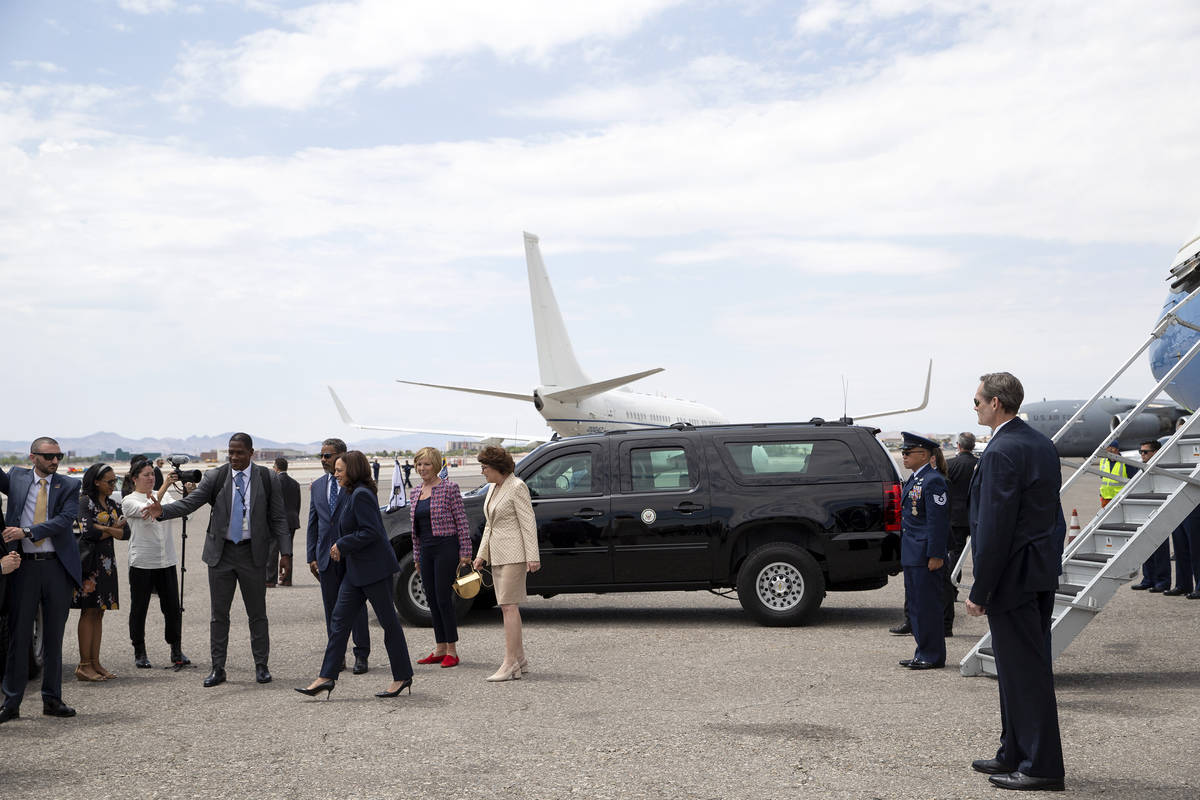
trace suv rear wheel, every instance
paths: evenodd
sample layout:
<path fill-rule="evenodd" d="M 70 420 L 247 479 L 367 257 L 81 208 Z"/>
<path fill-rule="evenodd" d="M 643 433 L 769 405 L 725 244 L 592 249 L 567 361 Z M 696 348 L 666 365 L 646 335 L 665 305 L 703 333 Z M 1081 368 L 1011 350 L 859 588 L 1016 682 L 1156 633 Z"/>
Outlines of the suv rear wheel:
<path fill-rule="evenodd" d="M 774 543 L 759 547 L 748 556 L 738 573 L 737 588 L 739 600 L 743 608 L 759 623 L 768 626 L 795 626 L 804 624 L 821 603 L 825 593 L 824 579 L 819 565 L 807 551 L 796 545 L 784 543 Z"/>
<path fill-rule="evenodd" d="M 404 622 L 419 627 L 432 627 L 432 618 L 425 589 L 411 551 L 399 559 L 400 569 L 395 585 L 394 600 L 399 615 Z M 456 619 L 462 621 L 474 603 L 474 599 L 465 599 L 454 595 L 452 599 L 454 604 Z"/>

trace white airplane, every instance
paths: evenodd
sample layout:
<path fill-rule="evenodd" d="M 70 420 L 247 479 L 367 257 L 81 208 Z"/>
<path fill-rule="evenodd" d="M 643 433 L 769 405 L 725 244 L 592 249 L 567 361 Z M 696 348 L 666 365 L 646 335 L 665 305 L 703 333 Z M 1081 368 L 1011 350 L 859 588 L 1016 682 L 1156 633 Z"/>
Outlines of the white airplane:
<path fill-rule="evenodd" d="M 530 394 L 397 380 L 405 384 L 532 402 L 554 432 L 561 436 L 602 433 L 609 430 L 666 427 L 679 421 L 696 425 L 724 423 L 728 421 L 719 411 L 691 401 L 633 392 L 626 385 L 664 370 L 655 368 L 601 381 L 592 381 L 578 364 L 541 256 L 538 236 L 525 232 L 524 237 L 525 249 L 541 384 Z M 484 443 L 515 442 L 540 443 L 548 439 L 507 433 L 436 430 L 426 428 L 368 425 L 355 423 L 332 388 L 328 387 L 343 422 L 349 426 L 365 430 L 383 430 L 480 438 Z"/>

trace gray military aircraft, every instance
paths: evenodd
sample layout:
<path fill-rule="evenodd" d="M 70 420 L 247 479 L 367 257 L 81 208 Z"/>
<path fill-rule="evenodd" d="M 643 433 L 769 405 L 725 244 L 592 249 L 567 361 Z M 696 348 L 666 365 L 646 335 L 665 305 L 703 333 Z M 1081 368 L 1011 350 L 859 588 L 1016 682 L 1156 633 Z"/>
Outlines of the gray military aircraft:
<path fill-rule="evenodd" d="M 1056 444 L 1059 455 L 1065 457 L 1090 456 L 1097 447 L 1138 403 L 1137 399 L 1105 397 L 1099 399 L 1071 428 Z M 1132 449 L 1142 441 L 1159 438 L 1173 433 L 1179 420 L 1189 414 L 1187 410 L 1170 401 L 1156 401 L 1134 420 L 1121 436 L 1123 449 Z M 1031 426 L 1048 437 L 1053 437 L 1058 431 L 1086 401 L 1081 400 L 1046 400 L 1022 405 L 1019 416 Z"/>

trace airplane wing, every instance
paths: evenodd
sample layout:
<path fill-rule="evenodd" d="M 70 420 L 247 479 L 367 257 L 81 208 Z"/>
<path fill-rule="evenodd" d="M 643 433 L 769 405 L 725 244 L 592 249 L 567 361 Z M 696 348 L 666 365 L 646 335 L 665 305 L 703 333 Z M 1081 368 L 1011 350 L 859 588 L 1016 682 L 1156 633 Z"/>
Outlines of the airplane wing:
<path fill-rule="evenodd" d="M 467 393 L 491 396 L 528 402 L 533 402 L 533 397 L 532 393 L 524 394 L 455 386 L 417 382 L 397 379 L 400 383 L 425 387 L 456 391 Z"/>
<path fill-rule="evenodd" d="M 546 395 L 547 398 L 566 403 L 576 402 L 619 387 L 643 378 L 663 371 L 663 368 L 654 368 L 647 370 L 611 379 L 562 390 Z"/>
<path fill-rule="evenodd" d="M 521 436 L 516 434 L 447 430 L 413 427 L 403 427 L 360 424 L 354 421 L 332 387 L 326 386 L 329 392 L 342 420 L 346 425 L 363 430 L 376 430 L 415 433 L 422 433 L 451 436 L 458 436 L 481 439 L 481 444 L 487 445 L 498 444 L 504 441 L 519 442 L 533 444 L 540 444 L 548 441 L 548 437 L 535 437 Z"/>
<path fill-rule="evenodd" d="M 932 367 L 932 359 L 930 359 L 928 368 L 923 400 L 921 401 L 920 405 L 910 408 L 860 415 L 856 415 L 852 417 L 855 421 L 894 415 L 922 410 L 927 407 L 930 391 Z"/>

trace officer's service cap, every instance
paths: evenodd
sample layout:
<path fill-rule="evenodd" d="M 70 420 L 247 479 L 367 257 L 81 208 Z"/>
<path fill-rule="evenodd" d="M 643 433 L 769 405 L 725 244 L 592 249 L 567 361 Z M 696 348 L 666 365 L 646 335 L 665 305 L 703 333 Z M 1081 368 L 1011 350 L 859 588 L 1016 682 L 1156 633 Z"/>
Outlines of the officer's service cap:
<path fill-rule="evenodd" d="M 915 448 L 922 448 L 932 453 L 940 449 L 940 446 L 935 442 L 925 437 L 909 432 L 902 432 L 903 441 L 901 447 L 902 451 Z"/>

